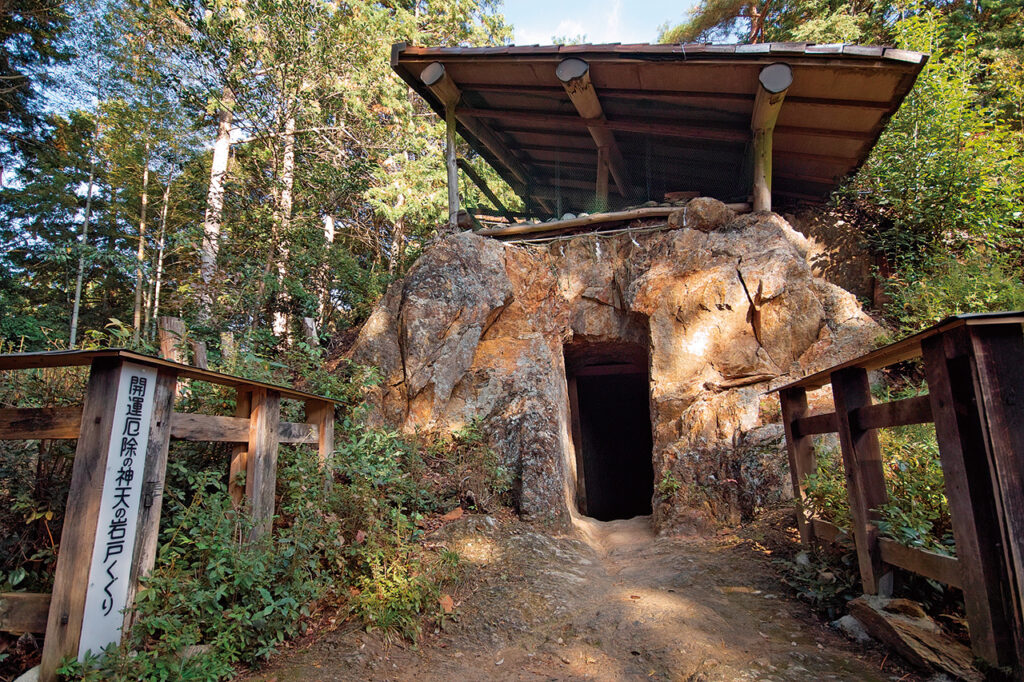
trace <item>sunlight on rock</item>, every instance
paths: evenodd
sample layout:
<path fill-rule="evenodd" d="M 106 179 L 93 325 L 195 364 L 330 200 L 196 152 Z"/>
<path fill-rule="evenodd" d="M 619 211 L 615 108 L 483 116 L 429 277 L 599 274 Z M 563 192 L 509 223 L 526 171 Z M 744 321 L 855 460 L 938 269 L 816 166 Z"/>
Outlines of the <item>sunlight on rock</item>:
<path fill-rule="evenodd" d="M 500 553 L 492 540 L 484 536 L 478 535 L 473 535 L 456 540 L 453 544 L 452 550 L 456 552 L 462 560 L 473 564 L 484 565 L 491 563 L 500 557 Z"/>

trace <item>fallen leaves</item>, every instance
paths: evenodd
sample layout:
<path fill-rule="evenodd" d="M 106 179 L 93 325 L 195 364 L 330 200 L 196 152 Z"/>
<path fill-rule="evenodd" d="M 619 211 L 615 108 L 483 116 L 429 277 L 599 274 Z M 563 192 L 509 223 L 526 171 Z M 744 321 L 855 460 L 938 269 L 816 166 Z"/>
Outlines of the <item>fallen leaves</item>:
<path fill-rule="evenodd" d="M 454 612 L 455 606 L 453 598 L 447 594 L 442 594 L 439 598 L 439 604 L 445 614 L 450 614 Z"/>

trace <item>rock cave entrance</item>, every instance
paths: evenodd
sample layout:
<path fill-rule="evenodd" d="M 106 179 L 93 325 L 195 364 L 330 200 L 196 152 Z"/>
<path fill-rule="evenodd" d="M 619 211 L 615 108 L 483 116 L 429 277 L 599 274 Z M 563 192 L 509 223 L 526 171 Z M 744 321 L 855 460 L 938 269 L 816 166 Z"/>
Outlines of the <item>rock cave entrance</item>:
<path fill-rule="evenodd" d="M 651 513 L 653 492 L 652 429 L 650 412 L 648 355 L 646 347 L 634 343 L 577 341 L 564 346 L 567 385 L 569 393 L 573 440 L 576 458 L 576 504 L 580 513 L 602 521 L 630 518 Z"/>

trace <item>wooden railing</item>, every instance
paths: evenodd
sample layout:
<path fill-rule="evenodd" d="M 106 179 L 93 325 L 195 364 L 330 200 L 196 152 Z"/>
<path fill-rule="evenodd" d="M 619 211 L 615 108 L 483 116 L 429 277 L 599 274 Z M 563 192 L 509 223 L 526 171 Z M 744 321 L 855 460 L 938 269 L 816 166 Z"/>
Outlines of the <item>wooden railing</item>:
<path fill-rule="evenodd" d="M 992 665 L 1015 667 L 1020 674 L 1024 658 L 1024 421 L 1024 312 L 957 316 L 913 336 L 861 357 L 784 386 L 779 391 L 794 490 L 801 508 L 798 524 L 802 542 L 831 541 L 844 531 L 809 514 L 805 479 L 818 468 L 812 436 L 837 432 L 839 436 L 854 541 L 864 593 L 891 593 L 893 566 L 963 589 L 973 652 Z M 934 422 L 956 548 L 956 558 L 905 546 L 879 535 L 877 510 L 888 502 L 877 428 Z M 929 394 L 881 404 L 873 404 L 867 372 L 922 357 Z M 834 411 L 809 415 L 807 392 L 831 385 Z"/>
<path fill-rule="evenodd" d="M 170 439 L 235 443 L 230 462 L 229 491 L 237 505 L 247 499 L 254 526 L 250 541 L 270 533 L 274 514 L 278 444 L 299 443 L 316 445 L 322 462 L 334 451 L 334 401 L 321 396 L 223 374 L 120 349 L 93 351 L 68 351 L 0 355 L 0 371 L 86 365 L 91 366 L 84 402 L 81 406 L 0 409 L 0 440 L 49 439 L 77 439 L 76 450 L 60 541 L 52 594 L 0 593 L 0 631 L 45 633 L 40 680 L 52 680 L 62 658 L 81 655 L 89 643 L 93 652 L 119 637 L 122 626 L 128 623 L 139 580 L 154 566 L 169 443 Z M 236 393 L 235 417 L 173 412 L 180 379 L 191 379 L 232 387 Z M 306 421 L 298 423 L 280 421 L 281 398 L 304 402 Z M 108 589 L 99 598 L 124 590 L 123 596 L 103 602 L 102 616 L 88 602 L 98 581 Z M 98 577 L 95 557 L 105 552 L 105 570 Z"/>

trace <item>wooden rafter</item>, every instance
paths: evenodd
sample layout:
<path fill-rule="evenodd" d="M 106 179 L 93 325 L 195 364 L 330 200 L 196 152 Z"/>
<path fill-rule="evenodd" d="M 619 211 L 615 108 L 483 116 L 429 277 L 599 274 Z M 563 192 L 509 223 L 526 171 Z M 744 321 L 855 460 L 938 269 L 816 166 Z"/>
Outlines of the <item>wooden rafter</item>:
<path fill-rule="evenodd" d="M 555 72 L 580 116 L 586 122 L 587 128 L 599 150 L 604 149 L 607 166 L 621 195 L 627 197 L 629 184 L 625 163 L 618 145 L 605 117 L 597 94 L 590 80 L 589 65 L 583 60 L 572 58 L 559 62 Z"/>

